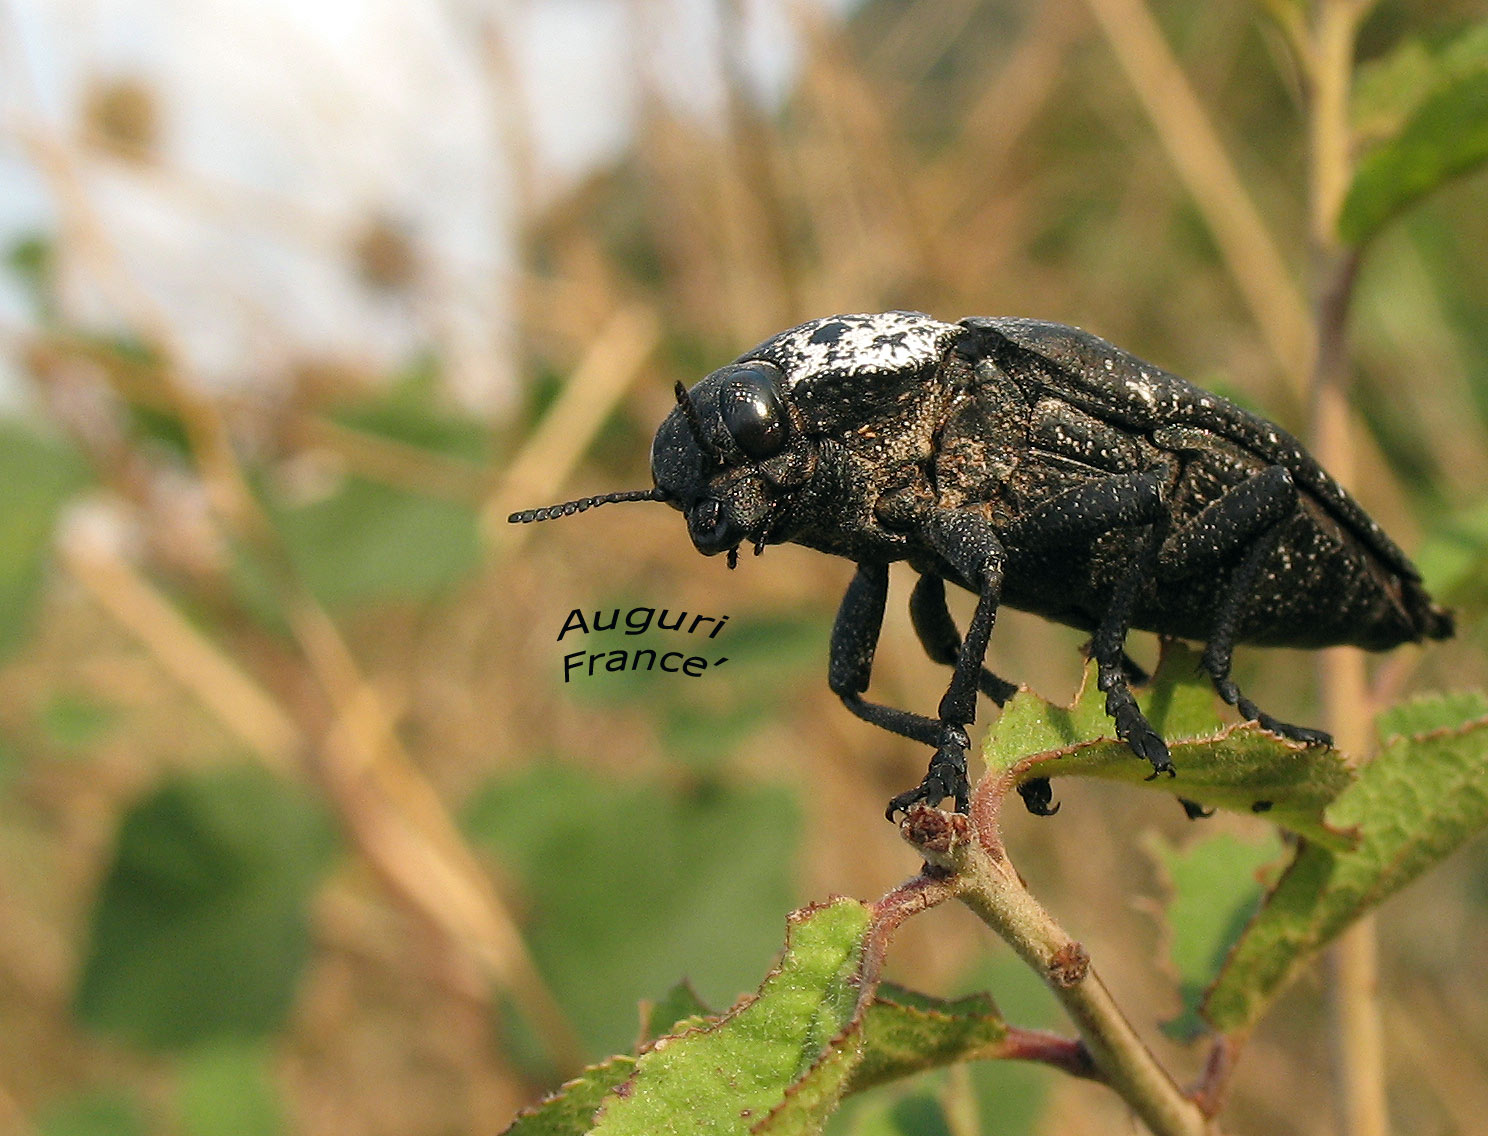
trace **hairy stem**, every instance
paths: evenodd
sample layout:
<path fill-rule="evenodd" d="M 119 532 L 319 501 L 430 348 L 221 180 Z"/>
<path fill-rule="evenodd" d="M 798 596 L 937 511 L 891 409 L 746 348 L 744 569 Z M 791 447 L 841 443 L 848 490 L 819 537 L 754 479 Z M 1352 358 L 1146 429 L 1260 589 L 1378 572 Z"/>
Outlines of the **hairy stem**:
<path fill-rule="evenodd" d="M 1048 984 L 1076 1025 L 1093 1070 L 1123 1098 L 1156 1136 L 1213 1136 L 1214 1130 L 1196 1104 L 1185 1096 L 1135 1032 L 1092 967 L 1088 954 L 1029 892 L 997 841 L 976 839 L 969 818 L 916 805 L 903 822 L 902 833 L 946 879 L 952 892 L 1013 948 Z"/>

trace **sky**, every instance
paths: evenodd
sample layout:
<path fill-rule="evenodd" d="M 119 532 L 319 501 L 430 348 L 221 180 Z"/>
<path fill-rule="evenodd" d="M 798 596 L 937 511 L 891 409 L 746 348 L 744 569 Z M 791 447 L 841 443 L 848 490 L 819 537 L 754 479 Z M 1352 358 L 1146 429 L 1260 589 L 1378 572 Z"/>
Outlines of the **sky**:
<path fill-rule="evenodd" d="M 718 0 L 78 0 L 0 0 L 0 250 L 28 236 L 68 233 L 59 279 L 69 317 L 106 332 L 146 323 L 170 326 L 193 375 L 217 389 L 274 382 L 308 358 L 386 371 L 434 348 L 457 395 L 474 405 L 499 408 L 513 384 L 509 318 L 516 191 L 510 142 L 524 138 L 534 195 L 548 198 L 623 150 L 636 113 L 638 70 L 682 112 L 708 120 L 720 106 Z M 789 87 L 798 56 L 785 0 L 743 0 L 738 54 L 760 100 L 776 103 Z M 122 160 L 89 142 L 83 129 L 90 98 L 119 84 L 145 86 L 157 111 L 157 143 L 148 161 Z M 372 230 L 402 234 L 416 250 L 420 287 L 401 291 L 369 283 L 349 252 Z M 34 317 L 28 294 L 8 275 L 0 281 L 0 343 Z"/>

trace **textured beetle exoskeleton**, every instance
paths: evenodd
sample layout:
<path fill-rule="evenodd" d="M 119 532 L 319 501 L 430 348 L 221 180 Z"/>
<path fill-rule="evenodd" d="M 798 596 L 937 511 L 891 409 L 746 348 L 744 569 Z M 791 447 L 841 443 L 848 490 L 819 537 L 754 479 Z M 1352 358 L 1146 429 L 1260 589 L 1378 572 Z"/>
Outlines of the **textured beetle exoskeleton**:
<path fill-rule="evenodd" d="M 920 313 L 893 312 L 816 319 L 774 336 L 685 391 L 656 434 L 652 450 L 654 489 L 582 499 L 569 512 L 614 500 L 661 499 L 684 513 L 695 548 L 708 555 L 793 541 L 857 564 L 832 632 L 828 682 L 851 711 L 869 722 L 934 748 L 921 785 L 892 799 L 888 814 L 951 797 L 963 811 L 968 801 L 966 758 L 978 691 L 1000 703 L 1016 688 L 983 666 L 998 607 L 1007 604 L 1087 631 L 1114 730 L 1157 773 L 1176 773 L 1166 745 L 1141 713 L 1129 688 L 1124 642 L 1133 628 L 1204 643 L 1203 664 L 1221 697 L 1270 731 L 1311 744 L 1331 744 L 1327 734 L 1277 721 L 1248 701 L 1229 675 L 1237 642 L 1313 648 L 1346 643 L 1372 650 L 1452 635 L 1452 615 L 1430 601 L 1413 566 L 1386 534 L 1294 438 L 1272 423 L 1077 328 L 1027 319 L 971 318 L 950 324 Z M 911 599 L 912 622 L 930 658 L 954 668 L 951 682 L 933 717 L 865 700 L 887 595 L 889 565 L 900 561 L 920 575 Z M 979 597 L 964 640 L 945 606 L 947 580 Z M 1047 786 L 1033 785 L 1023 797 L 1034 812 L 1052 813 Z M 518 523 L 564 513 L 556 506 L 512 515 Z"/>

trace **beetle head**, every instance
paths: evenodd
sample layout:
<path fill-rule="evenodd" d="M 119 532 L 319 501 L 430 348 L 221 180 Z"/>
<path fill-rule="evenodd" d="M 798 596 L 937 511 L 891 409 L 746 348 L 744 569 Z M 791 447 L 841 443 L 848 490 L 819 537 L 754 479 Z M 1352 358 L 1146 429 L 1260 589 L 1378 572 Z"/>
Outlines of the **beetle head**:
<path fill-rule="evenodd" d="M 659 493 L 687 516 L 689 534 L 696 548 L 707 556 L 728 551 L 732 562 L 741 543 L 751 543 L 757 551 L 784 538 L 782 528 L 793 492 L 809 479 L 815 464 L 815 449 L 803 433 L 780 370 L 768 361 L 754 360 L 729 365 L 714 372 L 687 391 L 678 383 L 676 407 L 658 429 L 652 448 L 652 473 Z"/>
<path fill-rule="evenodd" d="M 800 416 L 793 406 L 781 370 L 769 361 L 756 360 L 732 364 L 713 372 L 688 391 L 679 381 L 676 387 L 677 404 L 658 429 L 650 454 L 655 489 L 608 494 L 510 515 L 513 523 L 552 519 L 616 501 L 654 500 L 667 502 L 685 514 L 693 545 L 706 556 L 726 552 L 733 567 L 740 545 L 752 544 L 757 554 L 768 544 L 788 539 L 785 527 L 794 491 L 808 483 L 816 466 L 816 448 L 803 432 Z"/>

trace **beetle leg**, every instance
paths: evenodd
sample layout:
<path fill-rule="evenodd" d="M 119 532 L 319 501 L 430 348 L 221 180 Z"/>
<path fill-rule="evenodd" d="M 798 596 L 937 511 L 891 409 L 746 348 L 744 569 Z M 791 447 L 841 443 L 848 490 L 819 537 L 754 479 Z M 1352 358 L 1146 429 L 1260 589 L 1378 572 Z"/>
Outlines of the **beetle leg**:
<path fill-rule="evenodd" d="M 1170 470 L 1166 464 L 1136 473 L 1116 474 L 1085 482 L 1055 496 L 1009 527 L 1005 534 L 1007 546 L 1014 554 L 1029 548 L 1048 554 L 1071 547 L 1088 546 L 1095 538 L 1114 529 L 1150 524 L 1165 513 L 1164 489 Z"/>
<path fill-rule="evenodd" d="M 1250 548 L 1232 574 L 1203 654 L 1202 663 L 1222 699 L 1235 706 L 1245 718 L 1256 721 L 1266 730 L 1309 745 L 1332 746 L 1332 737 L 1326 732 L 1283 722 L 1262 711 L 1244 695 L 1230 676 L 1234 631 L 1245 602 L 1252 590 L 1261 565 L 1274 548 L 1280 535 L 1279 526 Z"/>
<path fill-rule="evenodd" d="M 922 575 L 911 594 L 909 608 L 913 625 L 923 647 L 932 661 L 954 667 L 957 663 L 962 643 L 961 636 L 948 610 L 943 578 L 932 575 Z M 983 666 L 978 681 L 979 689 L 1000 707 L 1019 689 L 1016 685 L 992 673 Z"/>
<path fill-rule="evenodd" d="M 964 579 L 974 585 L 980 597 L 957 656 L 953 676 L 938 710 L 936 749 L 921 785 L 892 799 L 885 813 L 890 818 L 918 802 L 937 803 L 948 795 L 954 798 L 957 811 L 966 812 L 969 806 L 969 784 L 966 768 L 966 754 L 971 744 L 965 728 L 975 720 L 977 694 L 985 656 L 1001 595 L 1004 555 L 1002 546 L 987 520 L 968 512 L 937 510 L 926 516 L 922 532 L 934 550 Z"/>
<path fill-rule="evenodd" d="M 1144 471 L 1114 475 L 1086 482 L 1053 498 L 1008 530 L 1008 547 L 1019 552 L 1026 548 L 1036 549 L 1035 557 L 1066 547 L 1088 546 L 1105 533 L 1122 528 L 1139 528 L 1142 534 L 1138 556 L 1118 584 L 1091 642 L 1090 652 L 1097 664 L 1098 688 L 1106 693 L 1106 711 L 1114 721 L 1116 733 L 1136 754 L 1152 763 L 1154 775 L 1174 772 L 1167 746 L 1141 713 L 1130 690 L 1124 645 L 1138 597 L 1157 574 L 1157 557 L 1168 514 L 1164 493 L 1171 469 L 1165 462 Z"/>
<path fill-rule="evenodd" d="M 1172 777 L 1175 772 L 1167 746 L 1141 712 L 1129 687 L 1123 663 L 1125 642 L 1134 608 L 1143 587 L 1155 577 L 1158 546 L 1161 542 L 1161 525 L 1153 524 L 1143 530 L 1139 554 L 1117 586 L 1106 612 L 1092 640 L 1091 653 L 1097 664 L 1097 685 L 1106 695 L 1106 712 L 1114 721 L 1117 735 L 1138 755 L 1153 764 L 1153 777 L 1165 773 Z"/>
<path fill-rule="evenodd" d="M 1159 554 L 1159 576 L 1165 580 L 1181 579 L 1226 563 L 1235 564 L 1223 593 L 1201 661 L 1221 698 L 1271 732 L 1312 745 L 1332 745 L 1328 733 L 1285 723 L 1263 712 L 1241 692 L 1230 676 L 1236 628 L 1261 569 L 1280 539 L 1283 524 L 1293 515 L 1298 495 L 1289 472 L 1282 466 L 1272 466 L 1227 491 L 1168 539 Z"/>
<path fill-rule="evenodd" d="M 1230 488 L 1169 536 L 1158 555 L 1158 577 L 1165 582 L 1179 581 L 1238 561 L 1243 553 L 1271 533 L 1279 531 L 1279 526 L 1293 514 L 1298 499 L 1295 484 L 1286 467 L 1272 466 Z"/>
<path fill-rule="evenodd" d="M 884 564 L 861 563 L 843 598 L 833 627 L 829 661 L 829 686 L 855 715 L 871 724 L 927 745 L 937 745 L 941 723 L 928 717 L 866 701 L 861 696 L 869 686 L 874 655 L 880 635 L 888 588 L 888 567 Z"/>

